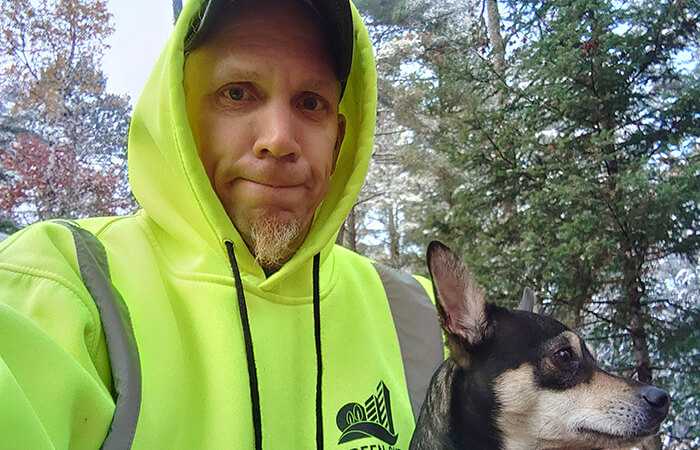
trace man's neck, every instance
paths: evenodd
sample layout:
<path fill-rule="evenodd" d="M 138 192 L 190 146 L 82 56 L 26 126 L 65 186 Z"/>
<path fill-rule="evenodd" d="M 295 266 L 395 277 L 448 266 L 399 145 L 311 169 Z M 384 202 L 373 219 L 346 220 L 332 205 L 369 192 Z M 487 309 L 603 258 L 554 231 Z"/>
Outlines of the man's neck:
<path fill-rule="evenodd" d="M 268 278 L 272 275 L 279 270 L 279 266 L 278 268 L 272 268 L 262 267 L 263 270 L 267 278 Z"/>

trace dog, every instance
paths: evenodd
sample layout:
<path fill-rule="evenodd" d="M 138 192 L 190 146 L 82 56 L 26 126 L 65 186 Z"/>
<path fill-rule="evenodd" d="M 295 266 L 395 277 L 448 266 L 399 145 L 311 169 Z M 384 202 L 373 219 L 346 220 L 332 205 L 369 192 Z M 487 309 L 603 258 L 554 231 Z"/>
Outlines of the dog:
<path fill-rule="evenodd" d="M 534 296 L 527 288 L 518 310 L 509 310 L 484 301 L 484 294 L 463 262 L 444 244 L 433 240 L 428 247 L 427 260 L 434 287 L 436 306 L 450 355 L 433 375 L 410 446 L 411 450 L 445 449 L 592 449 L 628 447 L 657 432 L 669 409 L 670 399 L 666 391 L 606 373 L 596 363 L 592 350 L 578 335 L 556 320 L 533 312 Z"/>

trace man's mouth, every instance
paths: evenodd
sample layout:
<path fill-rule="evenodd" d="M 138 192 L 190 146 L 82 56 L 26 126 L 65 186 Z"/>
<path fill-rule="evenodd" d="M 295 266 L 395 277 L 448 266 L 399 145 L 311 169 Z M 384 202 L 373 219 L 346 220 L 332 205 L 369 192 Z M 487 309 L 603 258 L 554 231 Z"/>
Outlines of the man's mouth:
<path fill-rule="evenodd" d="M 297 188 L 303 186 L 301 183 L 292 183 L 270 182 L 263 182 L 252 180 L 245 180 L 247 181 L 267 188 L 280 189 L 286 189 Z"/>
<path fill-rule="evenodd" d="M 292 177 L 277 177 L 273 178 L 263 177 L 258 178 L 256 177 L 248 178 L 241 177 L 231 181 L 234 182 L 240 180 L 265 187 L 278 189 L 293 188 L 300 187 L 304 185 L 303 181 L 300 181 Z"/>

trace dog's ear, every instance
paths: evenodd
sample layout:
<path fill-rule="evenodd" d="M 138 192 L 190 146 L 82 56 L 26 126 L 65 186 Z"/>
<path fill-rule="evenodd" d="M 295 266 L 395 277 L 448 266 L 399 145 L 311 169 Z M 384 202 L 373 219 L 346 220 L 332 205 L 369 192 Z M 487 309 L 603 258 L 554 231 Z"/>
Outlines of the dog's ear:
<path fill-rule="evenodd" d="M 536 297 L 534 291 L 528 287 L 525 287 L 523 291 L 523 295 L 520 303 L 516 309 L 518 310 L 530 312 L 535 313 L 539 313 L 536 301 Z"/>
<path fill-rule="evenodd" d="M 472 274 L 453 252 L 445 245 L 437 241 L 433 241 L 428 245 L 427 259 L 428 266 L 433 282 L 437 308 L 443 328 L 446 332 L 466 339 L 469 344 L 474 345 L 486 336 L 488 328 L 486 316 L 486 307 L 483 294 L 479 286 L 475 282 Z"/>

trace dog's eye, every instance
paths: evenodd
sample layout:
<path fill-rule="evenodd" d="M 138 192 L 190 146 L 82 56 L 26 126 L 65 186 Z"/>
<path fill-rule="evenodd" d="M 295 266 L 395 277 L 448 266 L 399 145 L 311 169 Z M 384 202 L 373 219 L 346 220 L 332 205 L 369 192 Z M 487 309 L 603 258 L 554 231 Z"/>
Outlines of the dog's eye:
<path fill-rule="evenodd" d="M 563 369 L 568 368 L 572 363 L 574 359 L 573 350 L 569 347 L 556 351 L 553 356 L 553 361 L 558 368 Z"/>

